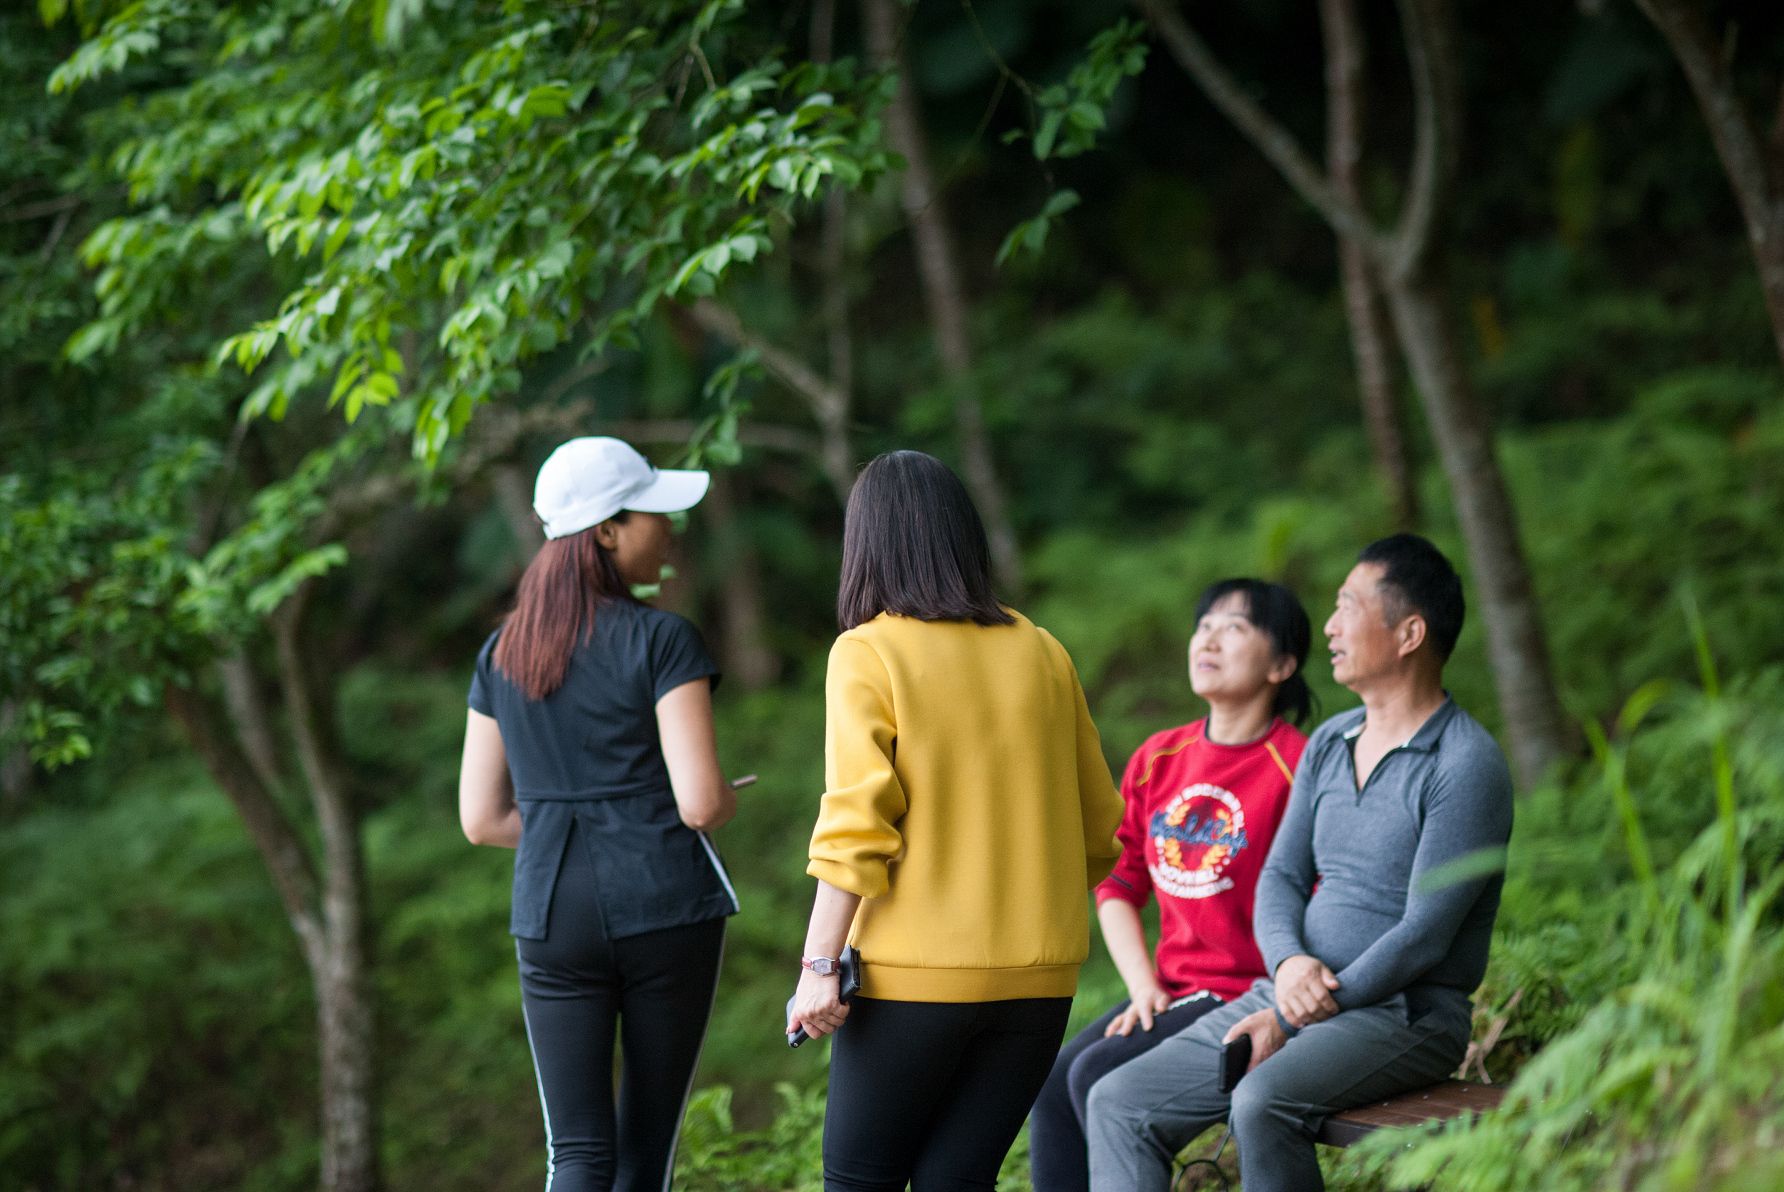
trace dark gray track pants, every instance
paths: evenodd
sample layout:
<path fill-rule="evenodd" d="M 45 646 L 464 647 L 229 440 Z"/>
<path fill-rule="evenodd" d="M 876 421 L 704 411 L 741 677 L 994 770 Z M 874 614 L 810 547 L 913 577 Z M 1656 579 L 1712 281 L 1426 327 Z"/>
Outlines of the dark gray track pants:
<path fill-rule="evenodd" d="M 1449 996 L 1410 1021 L 1404 997 L 1348 1011 L 1307 1028 L 1245 1077 L 1231 1095 L 1219 1092 L 1223 1035 L 1234 1022 L 1274 1003 L 1272 982 L 1261 980 L 1248 993 L 1102 1078 L 1091 1090 L 1086 1121 L 1092 1192 L 1168 1192 L 1173 1157 L 1206 1128 L 1231 1117 L 1245 1192 L 1316 1192 L 1323 1188 L 1313 1138 L 1327 1115 L 1442 1080 L 1460 1064 L 1471 1032 L 1467 999 Z"/>

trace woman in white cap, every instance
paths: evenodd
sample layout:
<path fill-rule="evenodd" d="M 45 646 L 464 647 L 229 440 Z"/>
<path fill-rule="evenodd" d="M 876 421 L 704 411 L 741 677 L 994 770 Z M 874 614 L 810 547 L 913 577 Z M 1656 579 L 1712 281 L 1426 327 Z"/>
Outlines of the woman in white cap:
<path fill-rule="evenodd" d="M 521 578 L 514 609 L 480 650 L 471 687 L 459 798 L 462 827 L 470 842 L 517 849 L 510 928 L 517 940 L 523 1007 L 546 1123 L 549 1192 L 665 1190 L 670 1184 L 675 1144 L 718 980 L 726 918 L 738 909 L 732 885 L 706 834 L 734 816 L 735 796 L 718 765 L 710 700 L 718 671 L 692 623 L 634 599 L 630 586 L 659 582 L 671 533 L 669 513 L 689 509 L 703 497 L 710 479 L 705 472 L 657 470 L 629 445 L 613 438 L 577 438 L 554 450 L 539 472 L 534 501 L 547 539 Z M 623 1076 L 616 1104 L 612 1076 L 616 1029 L 622 1044 Z"/>

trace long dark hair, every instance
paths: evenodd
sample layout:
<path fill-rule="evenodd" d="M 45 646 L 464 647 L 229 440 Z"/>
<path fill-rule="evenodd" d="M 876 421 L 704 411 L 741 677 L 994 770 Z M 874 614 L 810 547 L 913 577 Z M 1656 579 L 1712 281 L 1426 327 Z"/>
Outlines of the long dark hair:
<path fill-rule="evenodd" d="M 1209 586 L 1198 599 L 1192 624 L 1198 624 L 1211 609 L 1229 595 L 1239 594 L 1245 601 L 1245 619 L 1269 637 L 1279 657 L 1292 657 L 1296 664 L 1294 672 L 1276 688 L 1271 713 L 1302 727 L 1315 715 L 1317 703 L 1304 675 L 1311 639 L 1310 621 L 1305 609 L 1292 591 L 1281 585 L 1256 579 L 1240 577 L 1221 580 Z"/>
<path fill-rule="evenodd" d="M 845 632 L 885 612 L 927 621 L 957 620 L 986 625 L 1011 625 L 1015 619 L 999 602 L 992 587 L 990 551 L 982 522 L 962 482 L 944 463 L 924 453 L 908 450 L 885 453 L 871 461 L 857 477 L 846 507 L 837 619 Z"/>
<path fill-rule="evenodd" d="M 597 608 L 609 601 L 634 599 L 610 553 L 597 542 L 593 527 L 571 535 L 545 541 L 519 581 L 514 609 L 506 617 L 491 661 L 530 700 L 544 699 L 564 683 L 573 650 L 592 635 Z M 610 520 L 623 522 L 628 514 L 620 512 Z"/>

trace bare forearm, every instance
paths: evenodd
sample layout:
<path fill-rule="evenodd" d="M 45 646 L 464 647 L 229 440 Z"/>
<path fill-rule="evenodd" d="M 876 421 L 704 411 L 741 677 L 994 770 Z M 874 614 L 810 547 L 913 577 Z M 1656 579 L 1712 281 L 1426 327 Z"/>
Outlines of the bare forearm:
<path fill-rule="evenodd" d="M 804 955 L 808 957 L 822 956 L 836 958 L 846 942 L 848 933 L 861 900 L 859 896 L 819 880 L 815 899 L 804 947 Z"/>
<path fill-rule="evenodd" d="M 513 849 L 518 847 L 521 838 L 522 820 L 517 807 L 511 804 L 499 817 L 487 820 L 478 825 L 474 833 L 467 832 L 474 844 Z"/>
<path fill-rule="evenodd" d="M 1157 981 L 1139 910 L 1129 902 L 1109 897 L 1098 906 L 1098 916 L 1105 945 L 1130 993 L 1156 986 Z"/>

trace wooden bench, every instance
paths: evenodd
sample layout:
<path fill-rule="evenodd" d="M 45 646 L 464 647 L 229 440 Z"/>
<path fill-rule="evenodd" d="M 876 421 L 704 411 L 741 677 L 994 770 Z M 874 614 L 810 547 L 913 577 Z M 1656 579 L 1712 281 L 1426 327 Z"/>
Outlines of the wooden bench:
<path fill-rule="evenodd" d="M 1379 1102 L 1330 1115 L 1316 1136 L 1317 1143 L 1344 1148 L 1381 1129 L 1414 1126 L 1482 1113 L 1497 1107 L 1505 1095 L 1505 1088 L 1470 1081 L 1450 1080 Z M 1176 1170 L 1171 1187 L 1177 1190 L 1214 1183 L 1223 1189 L 1231 1188 L 1227 1176 L 1218 1164 L 1230 1138 L 1230 1125 L 1222 1134 L 1212 1157 L 1189 1160 Z M 1194 1183 L 1199 1175 L 1203 1184 Z"/>
<path fill-rule="evenodd" d="M 1317 1137 L 1318 1143 L 1345 1148 L 1379 1129 L 1422 1125 L 1430 1122 L 1483 1113 L 1498 1106 L 1506 1091 L 1501 1087 L 1466 1081 L 1450 1080 L 1373 1104 L 1341 1112 L 1328 1117 Z"/>

